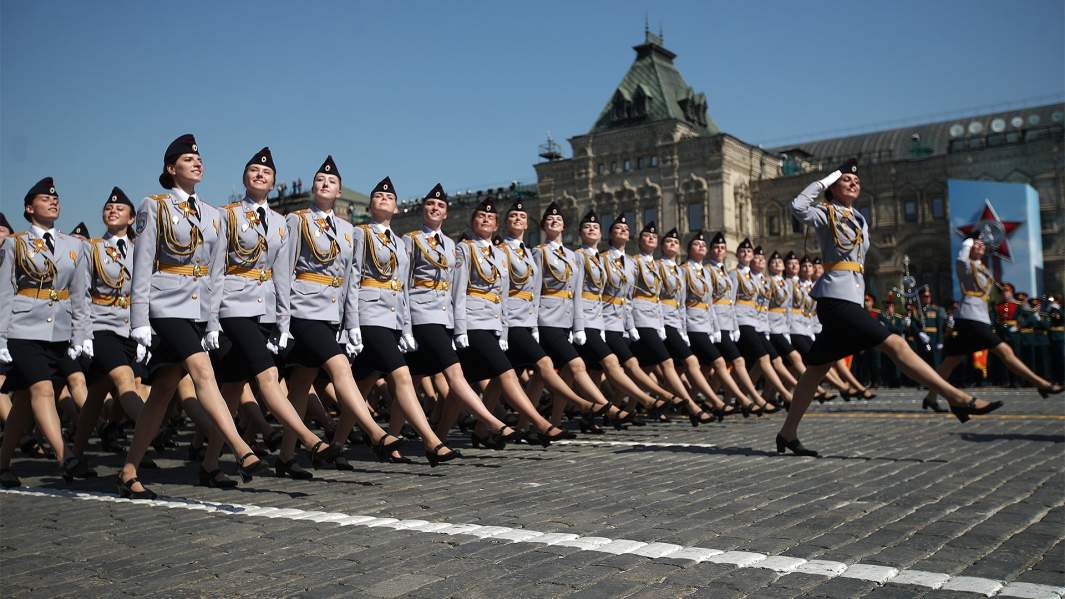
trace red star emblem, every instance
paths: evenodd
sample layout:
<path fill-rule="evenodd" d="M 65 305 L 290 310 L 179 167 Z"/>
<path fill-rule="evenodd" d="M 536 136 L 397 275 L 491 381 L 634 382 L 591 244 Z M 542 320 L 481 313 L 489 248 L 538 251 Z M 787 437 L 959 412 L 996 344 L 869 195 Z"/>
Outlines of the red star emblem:
<path fill-rule="evenodd" d="M 985 204 L 980 214 L 975 222 L 960 227 L 956 230 L 965 237 L 976 231 L 982 232 L 987 231 L 992 232 L 991 239 L 1001 239 L 996 247 L 988 246 L 992 251 L 1008 260 L 1012 260 L 1008 243 L 1008 239 L 1017 228 L 1022 225 L 1024 221 L 1003 221 L 997 214 L 989 199 L 985 199 Z"/>

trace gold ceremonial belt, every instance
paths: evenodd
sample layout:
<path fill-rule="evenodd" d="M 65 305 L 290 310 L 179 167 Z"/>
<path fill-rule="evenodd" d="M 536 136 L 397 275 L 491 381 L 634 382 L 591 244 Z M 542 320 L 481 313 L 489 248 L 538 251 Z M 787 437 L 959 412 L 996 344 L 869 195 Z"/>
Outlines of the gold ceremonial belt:
<path fill-rule="evenodd" d="M 1011 320 L 1004 320 L 1005 324 L 1012 326 L 1017 326 L 1017 320 L 1013 319 Z"/>
<path fill-rule="evenodd" d="M 588 291 L 584 291 L 581 295 L 583 299 L 591 301 L 601 301 L 602 299 L 601 294 L 597 294 Z"/>
<path fill-rule="evenodd" d="M 1051 333 L 1052 332 L 1065 332 L 1065 326 L 1054 326 L 1050 328 Z"/>
<path fill-rule="evenodd" d="M 496 304 L 500 303 L 501 299 L 499 295 L 494 293 L 475 289 L 467 289 L 467 296 L 481 298 Z"/>
<path fill-rule="evenodd" d="M 719 299 L 714 301 L 715 306 L 716 305 L 731 305 L 732 301 L 729 299 Z"/>
<path fill-rule="evenodd" d="M 257 281 L 261 283 L 272 279 L 272 269 L 266 269 L 262 270 L 238 265 L 228 265 L 224 274 L 238 276 Z"/>
<path fill-rule="evenodd" d="M 366 287 L 389 290 L 396 292 L 402 290 L 402 284 L 397 280 L 382 281 L 369 277 L 364 277 L 361 281 L 361 286 Z"/>
<path fill-rule="evenodd" d="M 447 281 L 428 279 L 414 279 L 414 286 L 419 288 L 436 289 L 443 291 L 447 291 L 449 288 L 449 282 Z"/>
<path fill-rule="evenodd" d="M 803 313 L 801 309 L 795 308 L 791 308 L 791 313 L 794 315 L 802 315 Z"/>
<path fill-rule="evenodd" d="M 773 308 L 769 308 L 769 312 L 776 313 L 787 313 L 787 308 L 779 307 L 775 307 Z"/>
<path fill-rule="evenodd" d="M 602 299 L 603 303 L 614 305 L 623 305 L 626 303 L 626 299 L 623 297 L 612 296 L 608 296 L 604 295 Z"/>
<path fill-rule="evenodd" d="M 935 327 L 924 327 L 924 332 L 929 333 L 937 333 L 938 329 Z"/>
<path fill-rule="evenodd" d="M 1019 330 L 1022 333 L 1033 333 L 1035 329 L 1031 328 L 1023 328 Z"/>
<path fill-rule="evenodd" d="M 653 303 L 657 303 L 661 300 L 655 295 L 646 294 L 639 292 L 634 292 L 633 298 L 648 301 Z"/>
<path fill-rule="evenodd" d="M 835 262 L 828 262 L 823 265 L 825 271 L 835 270 L 848 271 L 860 273 L 864 273 L 864 266 L 858 262 L 848 261 L 839 261 Z"/>
<path fill-rule="evenodd" d="M 22 288 L 18 290 L 18 294 L 35 299 L 53 301 L 69 299 L 70 295 L 69 290 L 57 290 L 45 288 Z"/>
<path fill-rule="evenodd" d="M 508 293 L 508 297 L 515 297 L 527 301 L 533 301 L 533 293 L 529 291 L 524 291 L 515 289 L 511 289 Z"/>
<path fill-rule="evenodd" d="M 679 306 L 678 301 L 673 298 L 663 298 L 659 300 L 661 304 L 667 305 L 675 308 Z"/>
<path fill-rule="evenodd" d="M 966 290 L 963 295 L 970 297 L 976 297 L 981 299 L 985 299 L 989 296 L 985 292 L 973 291 Z"/>
<path fill-rule="evenodd" d="M 757 309 L 759 308 L 755 301 L 749 300 L 739 299 L 741 300 L 736 300 L 735 304 L 748 306 L 753 307 Z"/>
<path fill-rule="evenodd" d="M 704 310 L 709 310 L 709 305 L 704 302 L 694 302 L 688 301 L 685 306 L 689 308 L 694 308 Z"/>
<path fill-rule="evenodd" d="M 297 272 L 295 276 L 295 280 L 307 281 L 339 288 L 344 282 L 344 277 L 340 276 L 331 276 L 310 272 Z M 363 283 L 365 286 L 365 281 Z"/>
<path fill-rule="evenodd" d="M 114 296 L 108 296 L 95 294 L 91 294 L 91 301 L 93 304 L 105 306 L 113 306 L 121 308 L 128 308 L 130 303 L 130 296 L 126 295 Z"/>
<path fill-rule="evenodd" d="M 573 295 L 572 291 L 568 290 L 546 290 L 542 293 L 542 297 L 546 297 L 567 299 L 572 299 Z"/>
<path fill-rule="evenodd" d="M 180 265 L 157 262 L 157 270 L 164 273 L 173 274 L 198 278 L 203 277 L 208 275 L 208 265 L 204 264 L 202 265 Z"/>

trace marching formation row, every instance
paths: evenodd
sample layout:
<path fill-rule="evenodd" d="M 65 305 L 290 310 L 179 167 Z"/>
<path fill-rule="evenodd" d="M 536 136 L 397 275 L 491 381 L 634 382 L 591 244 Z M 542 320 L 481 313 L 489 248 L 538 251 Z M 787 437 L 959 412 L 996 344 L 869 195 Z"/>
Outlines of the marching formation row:
<path fill-rule="evenodd" d="M 872 397 L 842 364 L 842 358 L 874 347 L 934 393 L 943 395 L 959 420 L 990 412 L 1002 404 L 979 401 L 943 380 L 964 354 L 987 347 L 1044 394 L 1062 391 L 1026 368 L 990 328 L 986 303 L 993 280 L 981 261 L 983 242 L 968 239 L 957 263 L 966 293 L 938 373 L 865 311 L 863 263 L 869 244 L 867 223 L 852 205 L 861 189 L 855 161 L 806 188 L 792 203 L 793 214 L 817 232 L 824 260 L 765 252 L 745 239 L 735 250 L 737 266 L 727 269 L 725 237 L 697 232 L 686 240 L 649 222 L 637 233 L 638 256 L 624 253 L 631 234 L 624 215 L 606 224 L 591 210 L 576 224 L 581 245 L 574 250 L 561 243 L 567 222 L 554 203 L 539 217 L 544 243 L 530 248 L 522 241 L 531 219 L 520 199 L 504 209 L 487 198 L 472 213 L 468 234 L 456 242 L 440 232 L 448 210 L 448 196 L 439 184 L 422 199 L 423 228 L 400 236 L 389 227 L 398 202 L 394 184 L 386 177 L 370 193 L 369 224 L 354 225 L 333 214 L 343 179 L 329 156 L 314 175 L 309 206 L 285 217 L 269 208 L 266 197 L 275 184 L 275 166 L 268 147 L 258 151 L 244 166 L 245 199 L 217 208 L 197 196 L 204 166 L 193 135 L 182 135 L 164 153 L 161 192 L 135 206 L 116 186 L 103 207 L 107 235 L 87 241 L 55 231 L 60 197 L 51 178 L 42 179 L 24 197 L 29 230 L 8 237 L 0 251 L 0 362 L 6 365 L 3 390 L 12 394 L 0 459 L 0 483 L 20 485 L 9 466 L 20 440 L 35 420 L 67 479 L 94 476 L 83 454 L 90 434 L 108 405 L 106 433 L 128 418 L 137 424 L 117 484 L 123 497 L 155 497 L 137 478 L 149 446 L 157 442 L 175 396 L 207 442 L 200 455 L 200 483 L 216 487 L 235 486 L 217 467 L 223 445 L 231 446 L 245 482 L 266 469 L 265 455 L 250 444 L 260 430 L 279 453 L 273 466 L 277 476 L 312 477 L 295 459 L 298 444 L 307 448 L 312 465 L 351 468 L 342 451 L 356 423 L 380 460 L 410 462 L 398 452 L 399 435 L 407 423 L 419 435 L 431 467 L 462 456 L 442 441 L 456 424 L 474 418 L 473 445 L 499 449 L 518 440 L 546 445 L 574 434 L 559 428 L 565 409 L 579 413 L 582 433 L 601 433 L 597 418 L 618 428 L 683 410 L 694 427 L 736 413 L 746 416 L 789 409 L 776 450 L 816 456 L 797 440 L 797 426 L 812 398 L 829 399 L 824 382 L 844 393 Z M 64 439 L 55 400 L 68 384 L 79 408 L 72 438 Z M 520 416 L 514 428 L 498 410 L 500 398 Z M 270 435 L 263 408 L 284 427 L 284 435 Z M 308 415 L 332 434 L 327 441 L 307 427 Z M 374 417 L 388 405 L 391 416 L 387 432 Z M 73 394 L 77 370 L 87 375 L 87 389 Z M 545 387 L 553 398 L 547 410 L 537 406 Z M 339 412 L 335 421 L 326 416 L 323 403 Z"/>

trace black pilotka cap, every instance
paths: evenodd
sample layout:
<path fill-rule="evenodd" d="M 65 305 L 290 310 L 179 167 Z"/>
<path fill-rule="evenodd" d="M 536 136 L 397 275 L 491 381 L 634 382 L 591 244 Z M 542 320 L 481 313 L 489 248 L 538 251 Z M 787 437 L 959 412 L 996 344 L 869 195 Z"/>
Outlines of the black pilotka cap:
<path fill-rule="evenodd" d="M 813 264 L 813 261 L 809 256 L 805 255 L 801 258 L 800 263 L 803 264 Z"/>
<path fill-rule="evenodd" d="M 615 225 L 622 224 L 628 225 L 627 219 L 624 213 L 620 213 L 614 220 L 611 224 L 612 229 Z"/>
<path fill-rule="evenodd" d="M 480 211 L 489 214 L 497 214 L 493 199 L 489 197 L 481 201 L 475 209 L 475 212 Z"/>
<path fill-rule="evenodd" d="M 762 246 L 759 245 L 754 248 L 753 255 L 759 255 L 763 256 L 765 255 Z"/>
<path fill-rule="evenodd" d="M 3 213 L 0 213 L 0 227 L 6 228 L 10 232 L 14 232 L 14 230 Z"/>
<path fill-rule="evenodd" d="M 32 186 L 26 194 L 24 200 L 24 205 L 29 205 L 36 195 L 49 195 L 58 196 L 52 177 L 44 177 Z"/>
<path fill-rule="evenodd" d="M 705 243 L 706 239 L 705 235 L 702 229 L 698 229 L 692 237 L 688 242 L 687 247 L 690 248 L 692 244 L 697 241 L 701 241 Z"/>
<path fill-rule="evenodd" d="M 440 200 L 447 204 L 448 204 L 448 197 L 441 184 L 438 182 L 422 200 L 424 202 L 431 199 Z"/>
<path fill-rule="evenodd" d="M 85 238 L 89 238 L 90 236 L 87 226 L 84 222 L 79 222 L 74 228 L 71 232 L 72 235 L 80 236 Z"/>
<path fill-rule="evenodd" d="M 329 175 L 333 175 L 342 180 L 341 175 L 331 155 L 327 155 L 323 163 L 316 172 L 315 174 L 321 173 Z"/>
<path fill-rule="evenodd" d="M 798 260 L 798 256 L 793 252 L 795 251 L 790 251 L 782 258 L 786 261 L 785 262 L 793 260 Z"/>
<path fill-rule="evenodd" d="M 581 219 L 579 224 L 582 226 L 585 224 L 592 223 L 599 224 L 599 218 L 593 209 L 589 209 L 589 210 Z"/>
<path fill-rule="evenodd" d="M 527 213 L 522 199 L 516 199 L 509 208 L 507 212 L 508 216 L 512 212 L 520 212 Z"/>
<path fill-rule="evenodd" d="M 641 231 L 641 234 L 648 233 L 657 235 L 657 229 L 655 221 L 652 220 L 645 224 L 645 225 Z"/>
<path fill-rule="evenodd" d="M 741 242 L 737 247 L 737 251 L 741 249 L 753 249 L 753 246 L 749 239 L 750 238 L 744 238 Z"/>
<path fill-rule="evenodd" d="M 372 190 L 370 194 L 371 196 L 375 193 L 381 192 L 384 193 L 390 193 L 397 196 L 394 186 L 389 177 L 386 177 L 376 184 L 376 185 Z"/>
<path fill-rule="evenodd" d="M 725 237 L 722 232 L 718 231 L 715 235 L 711 241 L 711 245 L 720 244 L 727 244 Z"/>
<path fill-rule="evenodd" d="M 541 221 L 541 227 L 545 224 L 548 217 L 553 216 L 563 216 L 561 210 L 556 202 L 552 201 L 548 206 L 542 216 Z"/>
<path fill-rule="evenodd" d="M 105 204 L 105 206 L 109 204 L 124 204 L 129 206 L 132 211 L 136 209 L 125 193 L 119 187 L 114 186 Z"/>
<path fill-rule="evenodd" d="M 782 259 L 782 257 L 779 253 L 778 251 L 773 251 L 770 255 L 768 259 L 771 261 L 777 259 Z"/>
<path fill-rule="evenodd" d="M 268 167 L 276 172 L 276 168 L 273 161 L 271 152 L 268 147 L 263 147 L 246 163 L 245 168 L 255 164 Z"/>
<path fill-rule="evenodd" d="M 183 134 L 171 142 L 166 149 L 164 156 L 164 166 L 172 164 L 181 156 L 185 154 L 195 154 L 199 155 L 198 146 L 194 137 L 192 134 Z"/>
<path fill-rule="evenodd" d="M 839 166 L 836 170 L 838 170 L 843 174 L 858 174 L 858 163 L 856 158 L 851 158 Z M 830 189 L 826 189 L 825 194 L 827 198 L 831 199 L 832 195 Z"/>
<path fill-rule="evenodd" d="M 667 232 L 664 237 L 666 239 L 671 239 L 669 238 L 675 239 L 679 242 L 680 238 L 679 233 L 675 227 Z"/>
<path fill-rule="evenodd" d="M 819 257 L 815 257 L 812 262 L 815 265 L 821 265 L 822 263 L 822 259 Z"/>

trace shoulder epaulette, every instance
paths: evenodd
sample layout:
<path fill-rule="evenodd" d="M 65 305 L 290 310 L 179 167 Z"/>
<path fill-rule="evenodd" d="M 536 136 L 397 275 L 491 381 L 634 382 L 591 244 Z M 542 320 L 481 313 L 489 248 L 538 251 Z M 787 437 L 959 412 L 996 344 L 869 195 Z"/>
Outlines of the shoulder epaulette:
<path fill-rule="evenodd" d="M 151 200 L 152 199 L 158 201 L 165 200 L 170 198 L 170 194 L 165 193 L 163 194 L 157 194 L 149 196 Z"/>
<path fill-rule="evenodd" d="M 409 237 L 413 239 L 415 236 L 417 232 L 412 230 L 402 236 L 407 237 Z"/>
<path fill-rule="evenodd" d="M 223 205 L 222 207 L 226 209 L 238 207 L 241 203 L 242 202 L 231 202 L 231 203 Z"/>

